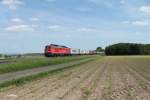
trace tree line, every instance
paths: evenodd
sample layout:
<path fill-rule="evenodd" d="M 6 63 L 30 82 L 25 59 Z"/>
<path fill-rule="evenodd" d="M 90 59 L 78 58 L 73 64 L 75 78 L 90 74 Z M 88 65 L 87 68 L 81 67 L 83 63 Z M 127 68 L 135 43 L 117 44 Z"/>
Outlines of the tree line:
<path fill-rule="evenodd" d="M 150 44 L 144 44 L 130 43 L 120 43 L 112 45 L 106 47 L 105 50 L 105 54 L 108 55 L 150 55 Z"/>

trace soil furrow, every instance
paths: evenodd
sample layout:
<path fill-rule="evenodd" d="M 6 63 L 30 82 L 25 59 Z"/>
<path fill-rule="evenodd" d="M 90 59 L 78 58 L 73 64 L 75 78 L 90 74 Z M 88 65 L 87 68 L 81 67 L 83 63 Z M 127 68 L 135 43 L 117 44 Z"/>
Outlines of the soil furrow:
<path fill-rule="evenodd" d="M 133 77 L 133 79 L 129 81 L 131 81 L 132 82 L 129 82 L 133 84 L 129 87 L 132 88 L 135 94 L 137 99 L 140 100 L 150 100 L 150 89 L 149 91 L 150 86 L 149 82 L 139 74 L 137 72 L 130 68 L 130 66 L 128 66 L 127 65 L 126 70 L 129 72 L 130 76 L 129 78 Z"/>
<path fill-rule="evenodd" d="M 80 67 L 79 68 L 75 69 L 77 68 L 74 68 L 70 70 L 70 69 L 65 71 L 59 75 L 54 76 L 54 77 L 53 79 L 45 80 L 46 81 L 42 82 L 43 80 L 41 81 L 42 83 L 39 82 L 40 86 L 34 86 L 33 84 L 34 88 L 33 87 L 31 92 L 30 90 L 27 94 L 24 95 L 28 95 L 28 98 L 32 97 L 33 99 L 36 98 L 40 97 L 42 95 L 46 94 L 46 92 L 49 92 L 55 89 L 56 89 L 62 85 L 62 83 L 69 81 L 69 80 L 77 75 L 83 71 Z M 86 66 L 85 69 L 88 69 L 89 67 L 90 66 Z M 40 95 L 35 95 L 35 94 L 39 94 Z M 21 98 L 23 99 L 24 98 L 20 97 Z"/>
<path fill-rule="evenodd" d="M 0 100 L 3 96 L 2 100 L 150 100 L 150 83 L 149 78 L 150 80 L 149 74 L 150 76 L 149 68 L 150 70 L 149 63 L 149 58 L 138 57 L 138 58 L 135 56 L 131 57 L 127 56 L 128 57 L 116 56 L 110 56 L 91 62 L 68 69 L 66 69 L 62 71 L 34 81 L 23 85 L 18 87 L 14 86 L 13 86 L 9 89 L 0 92 Z"/>
<path fill-rule="evenodd" d="M 72 90 L 75 86 L 88 77 L 96 70 L 96 67 L 94 66 L 92 67 L 91 68 L 91 69 L 84 72 L 86 73 L 81 73 L 74 78 L 73 78 L 68 82 L 64 84 L 59 88 L 51 92 L 49 92 L 44 96 L 44 100 L 45 98 L 46 100 L 50 98 L 53 100 L 61 99 L 61 97 L 67 93 L 68 93 L 68 91 Z"/>
<path fill-rule="evenodd" d="M 83 67 L 82 69 L 80 68 L 79 71 L 77 71 L 75 73 L 73 73 L 74 74 L 66 78 L 66 80 L 62 78 L 59 80 L 59 82 L 55 82 L 52 86 L 49 85 L 49 86 L 46 87 L 46 89 L 45 89 L 46 91 L 44 91 L 45 92 L 37 96 L 35 98 L 39 99 L 38 98 L 41 98 L 51 93 L 52 92 L 58 89 L 63 86 L 64 84 L 67 84 L 68 82 L 72 81 L 72 79 L 74 79 L 74 78 L 79 78 L 80 77 L 79 74 L 81 74 L 81 73 L 83 74 L 86 73 L 86 71 L 90 70 L 91 69 L 89 65 L 86 66 L 86 68 Z M 87 70 L 85 71 L 85 70 Z M 75 74 L 75 73 L 77 73 Z"/>
<path fill-rule="evenodd" d="M 96 85 L 92 92 L 87 98 L 87 100 L 102 100 L 101 97 L 102 99 L 102 94 L 104 93 L 102 93 L 104 90 L 105 89 L 109 86 L 108 85 L 106 81 L 107 79 L 106 80 L 107 76 L 106 74 L 108 74 L 107 69 L 108 67 L 106 61 L 105 64 L 103 67 L 103 68 L 100 73 L 101 73 L 99 77 L 98 78 Z"/>
<path fill-rule="evenodd" d="M 44 87 L 45 89 L 48 88 L 44 86 L 48 85 L 51 86 L 51 81 L 52 82 L 56 83 L 54 82 L 59 81 L 58 79 L 62 77 L 62 74 L 58 75 L 55 76 L 54 74 L 54 77 L 51 77 L 50 75 L 50 79 L 46 78 L 41 80 L 36 81 L 30 84 L 31 85 L 28 84 L 24 86 L 23 87 L 21 90 L 19 86 L 18 89 L 13 90 L 13 88 L 11 92 L 5 94 L 8 94 L 6 95 L 11 94 L 17 94 L 18 98 L 23 99 L 25 99 L 31 96 L 31 98 L 33 98 L 35 94 L 36 97 L 35 92 L 39 90 L 37 89 L 40 89 Z M 79 69 L 75 72 L 77 72 L 77 75 L 80 71 L 82 67 L 82 65 L 80 69 L 80 66 Z M 85 68 L 85 70 L 87 66 L 86 65 L 83 69 Z M 61 79 L 64 81 L 66 80 Z M 50 84 L 48 84 L 49 82 Z M 23 98 L 22 96 L 23 94 Z"/>
<path fill-rule="evenodd" d="M 96 73 L 94 73 L 89 77 L 78 85 L 70 92 L 65 96 L 64 96 L 63 100 L 69 100 L 71 98 L 73 100 L 86 100 L 86 99 L 93 91 L 96 87 L 95 87 L 97 83 L 101 73 L 102 73 L 103 70 L 104 72 L 104 67 L 105 63 L 101 64 L 103 65 L 94 65 L 98 67 L 98 69 L 94 72 Z"/>

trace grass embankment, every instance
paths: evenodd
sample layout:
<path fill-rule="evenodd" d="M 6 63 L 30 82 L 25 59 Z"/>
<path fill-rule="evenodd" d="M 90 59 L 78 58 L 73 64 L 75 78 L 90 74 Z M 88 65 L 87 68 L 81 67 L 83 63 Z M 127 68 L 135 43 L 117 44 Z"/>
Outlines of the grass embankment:
<path fill-rule="evenodd" d="M 13 60 L 14 62 L 4 64 L 0 64 L 0 74 L 11 72 L 22 70 L 35 68 L 40 67 L 42 67 L 50 65 L 54 65 L 58 64 L 67 63 L 73 61 L 81 60 L 86 59 L 92 57 L 90 56 L 73 56 L 69 57 L 56 57 L 46 58 L 42 57 L 36 58 L 35 57 L 25 58 L 16 59 L 15 61 Z"/>
<path fill-rule="evenodd" d="M 0 84 L 0 90 L 1 92 L 3 88 L 6 87 L 13 85 L 18 86 L 20 86 L 28 82 L 39 79 L 45 77 L 50 76 L 48 75 L 56 74 L 65 70 L 66 70 L 76 67 L 80 67 L 80 65 L 93 61 L 102 57 L 95 57 L 97 58 L 90 59 L 86 61 L 79 64 L 77 64 L 70 66 L 65 67 L 54 70 L 49 71 L 41 73 L 34 75 L 29 76 L 17 79 L 11 81 L 7 81 L 3 83 Z"/>

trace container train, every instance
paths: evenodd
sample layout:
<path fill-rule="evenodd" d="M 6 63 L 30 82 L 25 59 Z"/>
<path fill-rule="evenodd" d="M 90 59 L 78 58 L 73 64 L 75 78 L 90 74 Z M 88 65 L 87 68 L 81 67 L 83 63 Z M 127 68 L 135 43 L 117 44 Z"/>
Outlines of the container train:
<path fill-rule="evenodd" d="M 45 51 L 44 52 L 46 57 L 57 56 L 62 56 L 77 55 L 82 55 L 93 54 L 96 52 L 88 50 L 77 49 L 73 49 L 66 46 L 58 45 L 54 44 L 50 44 L 50 45 L 45 46 Z"/>

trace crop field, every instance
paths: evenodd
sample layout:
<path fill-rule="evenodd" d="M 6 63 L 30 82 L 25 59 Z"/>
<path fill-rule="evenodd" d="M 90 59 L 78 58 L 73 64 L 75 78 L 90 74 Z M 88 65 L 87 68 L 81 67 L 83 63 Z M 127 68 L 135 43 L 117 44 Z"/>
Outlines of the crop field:
<path fill-rule="evenodd" d="M 73 67 L 62 70 L 44 77 L 27 83 L 19 86 L 14 85 L 4 88 L 0 91 L 0 100 L 150 100 L 150 56 L 108 56 L 103 58 L 99 57 L 98 59 Z"/>

